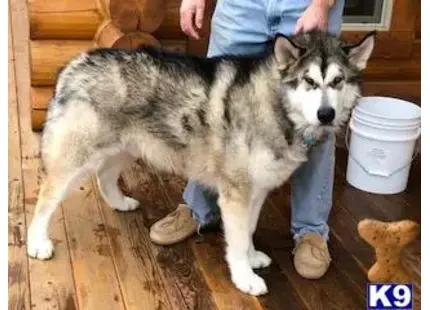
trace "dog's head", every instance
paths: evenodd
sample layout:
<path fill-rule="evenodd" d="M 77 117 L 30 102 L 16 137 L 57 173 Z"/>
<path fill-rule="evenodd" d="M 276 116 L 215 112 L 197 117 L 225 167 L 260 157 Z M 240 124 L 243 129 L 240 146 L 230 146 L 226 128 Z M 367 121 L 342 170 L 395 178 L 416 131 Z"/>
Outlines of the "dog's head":
<path fill-rule="evenodd" d="M 365 67 L 374 47 L 375 33 L 373 32 L 364 37 L 358 44 L 348 45 L 341 41 L 336 37 L 323 32 L 310 32 L 291 37 L 277 36 L 274 43 L 274 56 L 280 75 L 280 92 L 292 120 L 296 125 L 317 135 L 328 130 L 337 130 L 348 120 L 351 111 L 361 94 L 361 81 L 362 71 Z"/>

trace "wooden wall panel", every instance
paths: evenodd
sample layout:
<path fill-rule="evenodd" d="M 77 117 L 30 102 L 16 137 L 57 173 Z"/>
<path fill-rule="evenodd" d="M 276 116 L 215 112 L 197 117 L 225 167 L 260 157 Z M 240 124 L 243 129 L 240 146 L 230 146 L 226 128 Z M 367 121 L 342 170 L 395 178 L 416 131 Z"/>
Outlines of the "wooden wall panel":
<path fill-rule="evenodd" d="M 179 18 L 180 0 L 167 0 L 165 16 L 159 28 L 155 31 L 154 35 L 160 39 L 185 39 L 186 35 L 181 31 Z"/>
<path fill-rule="evenodd" d="M 59 41 L 53 40 L 44 40 L 42 41 L 30 41 L 30 48 L 31 70 L 31 85 L 36 86 L 42 86 L 53 85 L 55 82 L 58 70 L 68 62 L 72 57 L 76 56 L 79 52 L 87 50 L 93 46 L 93 42 L 90 40 L 63 40 Z"/>
<path fill-rule="evenodd" d="M 390 31 L 407 31 L 414 32 L 416 14 L 419 4 L 420 0 L 394 0 L 393 9 L 392 8 L 393 15 L 392 15 Z"/>
<path fill-rule="evenodd" d="M 417 39 L 421 39 L 421 4 L 420 0 L 415 0 L 415 2 L 417 2 L 416 16 L 415 19 L 415 29 L 414 27 L 415 34 L 415 38 Z"/>
<path fill-rule="evenodd" d="M 407 59 L 411 57 L 412 51 L 412 47 L 411 43 L 414 39 L 414 34 L 410 31 L 392 31 L 388 32 L 378 32 L 376 37 L 375 46 L 372 56 L 373 59 Z M 358 42 L 369 32 L 365 32 L 357 31 L 351 32 L 347 31 L 342 33 L 341 37 L 346 40 L 352 42 Z"/>
<path fill-rule="evenodd" d="M 366 96 L 384 96 L 395 97 L 406 100 L 410 101 L 418 105 L 421 105 L 421 82 L 414 80 L 406 80 L 402 81 L 369 81 L 364 83 L 363 88 L 363 94 Z"/>
<path fill-rule="evenodd" d="M 390 80 L 394 81 L 405 80 L 420 80 L 421 67 L 421 63 L 419 58 L 410 58 L 412 59 L 400 60 L 396 60 L 374 59 L 370 60 L 366 69 L 364 73 L 364 78 L 369 81 L 385 81 Z"/>

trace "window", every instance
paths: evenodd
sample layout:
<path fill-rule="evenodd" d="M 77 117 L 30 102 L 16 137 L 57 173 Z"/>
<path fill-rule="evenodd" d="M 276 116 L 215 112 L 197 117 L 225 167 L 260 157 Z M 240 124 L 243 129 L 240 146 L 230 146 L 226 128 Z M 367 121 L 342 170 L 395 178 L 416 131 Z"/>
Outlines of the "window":
<path fill-rule="evenodd" d="M 343 28 L 347 30 L 366 30 L 370 29 L 383 30 L 388 30 L 390 23 L 393 0 L 345 0 L 345 4 L 343 16 Z"/>

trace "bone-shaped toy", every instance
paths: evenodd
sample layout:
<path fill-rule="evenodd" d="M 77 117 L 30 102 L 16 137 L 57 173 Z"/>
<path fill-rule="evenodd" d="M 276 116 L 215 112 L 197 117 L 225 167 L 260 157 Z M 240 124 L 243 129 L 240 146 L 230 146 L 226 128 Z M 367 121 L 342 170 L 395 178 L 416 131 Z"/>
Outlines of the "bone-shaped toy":
<path fill-rule="evenodd" d="M 411 282 L 411 276 L 405 269 L 401 262 L 401 253 L 403 248 L 417 237 L 420 230 L 419 224 L 409 220 L 404 220 L 396 222 L 383 222 L 371 219 L 364 219 L 358 225 L 359 236 L 374 248 L 376 255 L 376 261 L 372 267 L 368 270 L 368 278 L 370 282 L 387 283 L 387 282 L 396 283 L 406 283 Z"/>

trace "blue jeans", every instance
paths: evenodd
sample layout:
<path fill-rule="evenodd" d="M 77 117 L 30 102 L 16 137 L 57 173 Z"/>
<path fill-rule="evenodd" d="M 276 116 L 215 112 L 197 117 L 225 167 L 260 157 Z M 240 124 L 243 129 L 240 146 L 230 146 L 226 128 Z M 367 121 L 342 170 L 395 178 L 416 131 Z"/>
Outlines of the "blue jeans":
<path fill-rule="evenodd" d="M 293 31 L 297 21 L 312 0 L 223 0 L 218 2 L 213 18 L 208 53 L 208 58 L 225 54 L 253 54 L 261 53 L 267 47 L 266 42 L 278 33 L 290 35 Z M 292 193 L 291 200 L 291 229 L 295 240 L 307 232 L 315 232 L 327 239 L 329 230 L 327 222 L 332 205 L 332 197 L 334 178 L 334 155 L 335 143 L 334 137 L 330 136 L 327 140 L 311 149 L 309 156 L 309 161 L 302 165 L 293 175 L 290 180 Z M 206 189 L 196 181 L 190 180 L 183 195 L 185 201 L 191 209 L 193 216 L 200 224 L 204 225 L 219 218 L 220 212 L 217 203 L 217 195 L 211 190 Z M 339 34 L 342 22 L 344 0 L 336 0 L 336 4 L 331 10 L 329 16 L 328 31 L 334 34 Z"/>

